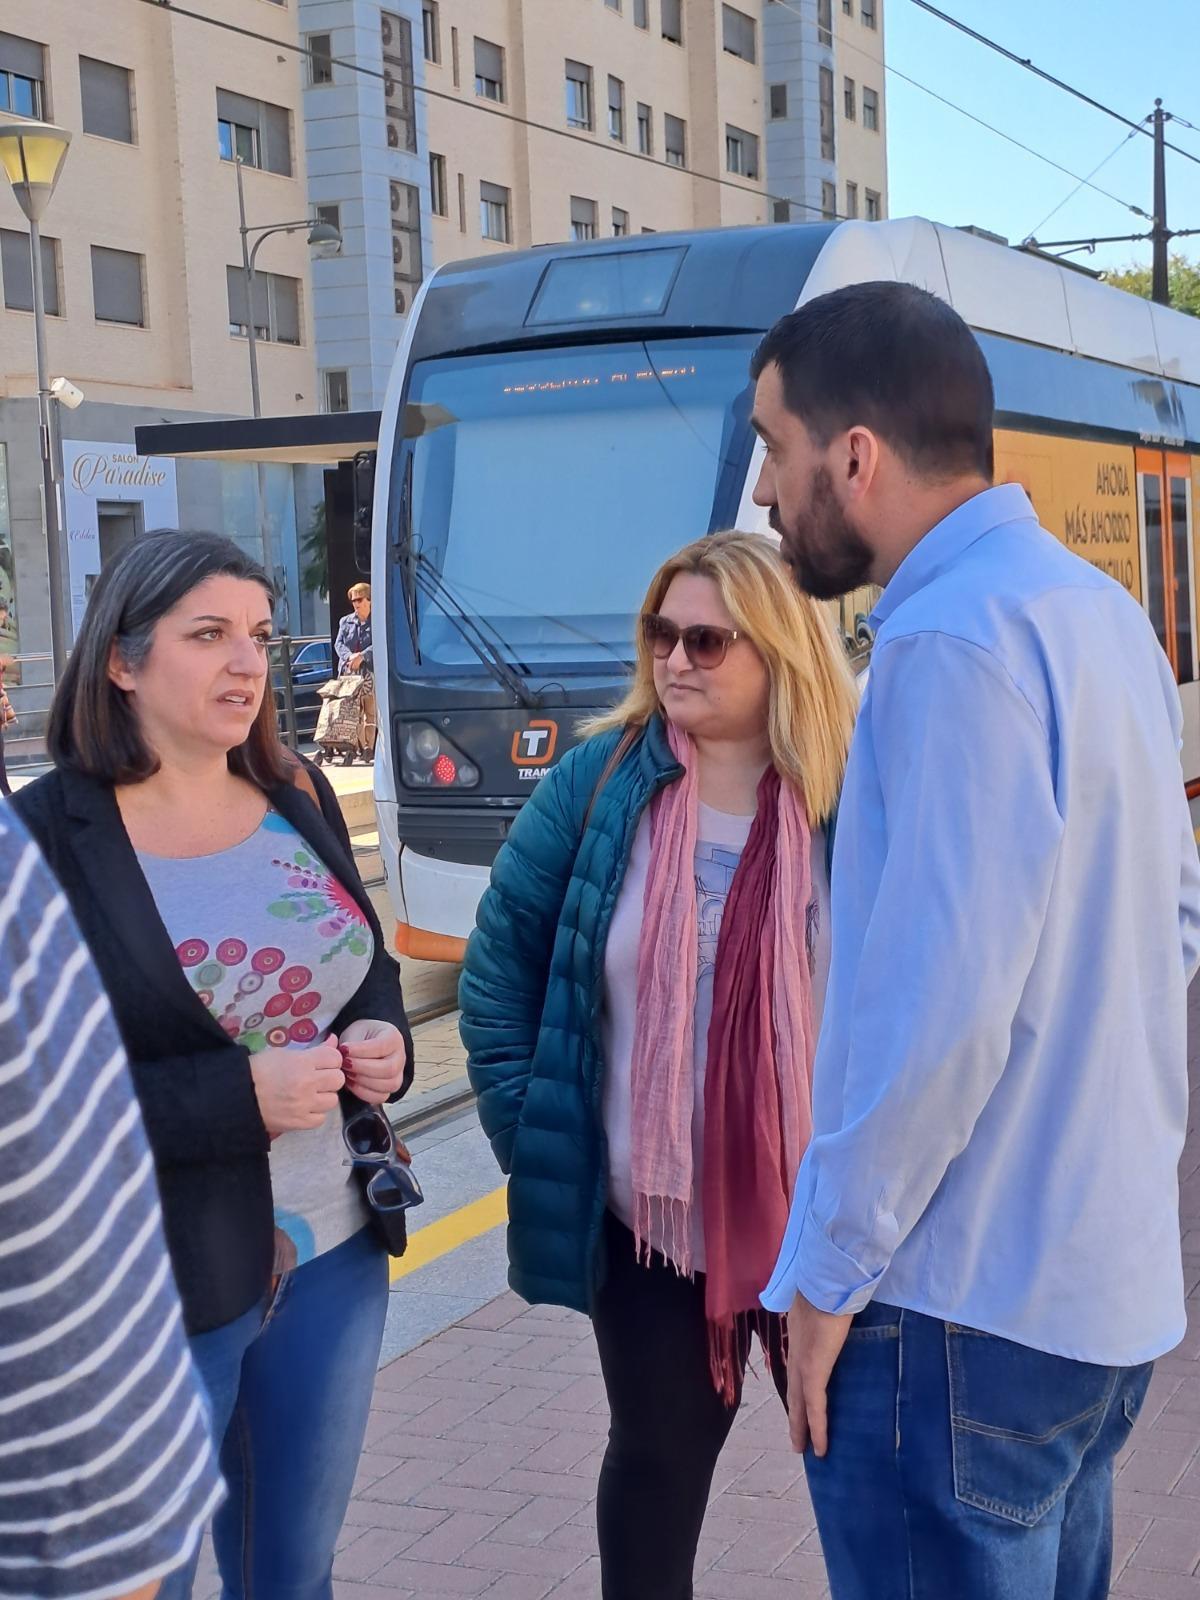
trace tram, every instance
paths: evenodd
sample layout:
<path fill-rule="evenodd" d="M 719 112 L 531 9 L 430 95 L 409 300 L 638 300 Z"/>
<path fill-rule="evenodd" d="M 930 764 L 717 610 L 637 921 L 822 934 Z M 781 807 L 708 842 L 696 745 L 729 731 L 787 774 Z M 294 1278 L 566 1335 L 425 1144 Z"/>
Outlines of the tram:
<path fill-rule="evenodd" d="M 402 951 L 426 959 L 459 959 L 494 857 L 522 803 L 576 739 L 579 719 L 618 696 L 630 668 L 636 611 L 651 573 L 668 554 L 700 533 L 730 527 L 767 532 L 765 515 L 751 500 L 762 449 L 751 428 L 750 353 L 778 317 L 820 294 L 854 282 L 888 279 L 916 283 L 947 299 L 974 329 L 996 382 L 996 480 L 1023 483 L 1048 530 L 1127 588 L 1147 610 L 1182 689 L 1188 794 L 1200 798 L 1200 685 L 1197 681 L 1195 508 L 1200 491 L 1200 320 L 1145 302 L 1065 265 L 920 219 L 882 222 L 756 227 L 554 246 L 442 266 L 422 287 L 396 360 L 381 420 L 372 497 L 372 576 L 380 734 L 374 774 L 380 841 Z M 841 617 L 851 643 L 861 627 L 853 600 Z"/>

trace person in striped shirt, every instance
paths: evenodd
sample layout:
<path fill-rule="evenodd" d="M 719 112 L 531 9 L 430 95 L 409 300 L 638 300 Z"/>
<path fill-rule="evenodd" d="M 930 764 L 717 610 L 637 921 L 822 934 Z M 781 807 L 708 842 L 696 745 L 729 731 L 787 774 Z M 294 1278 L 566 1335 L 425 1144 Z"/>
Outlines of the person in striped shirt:
<path fill-rule="evenodd" d="M 0 1596 L 44 1600 L 151 1599 L 162 1577 L 190 1560 L 222 1490 L 165 1245 L 152 1161 L 110 1007 L 61 891 L 9 806 L 0 804 Z"/>

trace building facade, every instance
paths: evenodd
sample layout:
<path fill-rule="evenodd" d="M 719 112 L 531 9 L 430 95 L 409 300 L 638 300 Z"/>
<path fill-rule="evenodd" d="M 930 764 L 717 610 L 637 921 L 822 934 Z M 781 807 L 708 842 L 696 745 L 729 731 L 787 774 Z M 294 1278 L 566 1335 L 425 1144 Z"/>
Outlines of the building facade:
<path fill-rule="evenodd" d="M 810 221 L 836 218 L 880 220 L 888 215 L 885 109 L 884 0 L 767 0 L 763 7 L 764 67 L 767 83 L 766 163 L 774 221 Z"/>
<path fill-rule="evenodd" d="M 764 166 L 763 0 L 741 0 L 738 6 L 706 0 L 390 0 L 299 0 L 301 37 L 311 52 L 305 113 L 309 128 L 311 202 L 343 206 L 345 244 L 341 260 L 314 264 L 314 290 L 324 405 L 333 410 L 379 406 L 405 315 L 423 273 L 442 262 L 544 243 L 766 221 L 769 211 Z M 403 74 L 411 62 L 411 93 Z"/>
<path fill-rule="evenodd" d="M 207 0 L 207 14 L 266 36 L 258 41 L 133 0 L 81 6 L 77 0 L 6 0 L 0 15 L 0 122 L 30 115 L 54 122 L 73 135 L 61 178 L 42 225 L 49 371 L 70 379 L 86 397 L 76 410 L 61 409 L 72 612 L 77 621 L 100 564 L 143 528 L 166 524 L 224 529 L 255 547 L 262 500 L 296 604 L 295 509 L 290 469 L 270 468 L 259 491 L 249 467 L 142 461 L 133 454 L 134 428 L 140 423 L 246 413 L 251 409 L 247 340 L 248 300 L 241 256 L 235 158 L 242 161 L 247 221 L 252 229 L 306 218 L 305 127 L 294 7 L 265 0 Z M 41 499 L 28 226 L 7 183 L 0 182 L 0 583 L 12 596 L 22 655 L 38 657 L 49 651 L 49 610 Z M 303 230 L 265 238 L 256 262 L 254 314 L 264 414 L 318 410 L 308 250 Z M 48 681 L 48 666 L 28 666 L 25 692 Z"/>

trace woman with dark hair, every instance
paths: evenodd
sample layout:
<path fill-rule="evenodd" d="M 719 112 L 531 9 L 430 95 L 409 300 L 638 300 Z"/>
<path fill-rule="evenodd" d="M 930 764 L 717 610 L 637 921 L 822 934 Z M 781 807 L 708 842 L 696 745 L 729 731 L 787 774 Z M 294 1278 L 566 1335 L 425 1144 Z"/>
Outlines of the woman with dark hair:
<path fill-rule="evenodd" d="M 333 1554 L 361 1449 L 386 1312 L 389 1268 L 346 1154 L 338 1092 L 348 1113 L 392 1099 L 412 1082 L 411 1047 L 397 972 L 354 863 L 347 830 L 328 781 L 285 751 L 277 737 L 267 654 L 274 598 L 264 571 L 226 538 L 164 531 L 135 542 L 100 576 L 52 708 L 47 743 L 57 769 L 25 788 L 14 802 L 61 882 L 105 981 L 127 1050 L 158 1173 L 168 1244 L 230 1494 L 213 1527 L 225 1594 L 328 1600 Z M 191 1571 L 163 1585 L 172 1600 L 190 1591 Z"/>

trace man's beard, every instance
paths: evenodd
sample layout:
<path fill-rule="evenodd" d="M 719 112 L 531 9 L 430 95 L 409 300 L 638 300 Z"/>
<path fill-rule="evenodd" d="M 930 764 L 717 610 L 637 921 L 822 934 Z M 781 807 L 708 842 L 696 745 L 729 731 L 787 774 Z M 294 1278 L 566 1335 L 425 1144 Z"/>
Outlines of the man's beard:
<path fill-rule="evenodd" d="M 814 472 L 809 505 L 802 521 L 790 530 L 783 526 L 776 505 L 769 512 L 769 525 L 781 538 L 781 552 L 800 588 L 812 597 L 823 600 L 840 597 L 868 583 L 873 559 L 872 552 L 838 506 L 829 470 L 822 465 Z"/>

